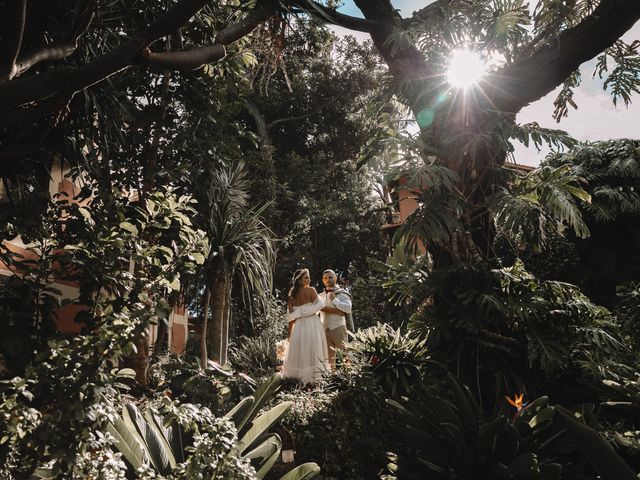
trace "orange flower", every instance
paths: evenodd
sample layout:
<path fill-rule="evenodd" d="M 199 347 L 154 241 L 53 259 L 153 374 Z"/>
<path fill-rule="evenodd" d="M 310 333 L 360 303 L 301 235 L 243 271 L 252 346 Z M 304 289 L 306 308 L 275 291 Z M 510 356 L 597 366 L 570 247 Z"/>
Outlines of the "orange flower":
<path fill-rule="evenodd" d="M 522 393 L 519 395 L 515 394 L 513 399 L 507 396 L 505 396 L 505 398 L 509 403 L 510 404 L 516 408 L 518 412 L 523 409 L 523 398 L 524 394 Z"/>

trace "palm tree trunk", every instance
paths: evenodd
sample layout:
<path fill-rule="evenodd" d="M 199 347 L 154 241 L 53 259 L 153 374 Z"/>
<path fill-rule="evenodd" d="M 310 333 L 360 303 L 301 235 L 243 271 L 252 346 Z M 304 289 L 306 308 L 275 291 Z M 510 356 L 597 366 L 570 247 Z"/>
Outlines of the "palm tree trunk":
<path fill-rule="evenodd" d="M 207 347 L 207 334 L 208 326 L 209 306 L 211 302 L 211 290 L 208 284 L 207 284 L 205 292 L 205 296 L 203 308 L 203 315 L 202 328 L 200 338 L 200 359 L 201 369 L 205 369 L 207 365 L 208 360 Z"/>
<path fill-rule="evenodd" d="M 209 345 L 209 357 L 220 364 L 221 357 L 222 337 L 223 333 L 224 313 L 226 297 L 226 291 L 228 287 L 225 273 L 219 273 L 217 277 L 214 281 L 214 289 L 212 293 L 213 312 L 212 321 L 208 326 L 207 336 Z"/>
<path fill-rule="evenodd" d="M 229 331 L 231 312 L 231 289 L 227 288 L 225 299 L 225 304 L 223 314 L 222 334 L 221 339 L 221 346 L 220 365 L 226 365 L 228 353 Z"/>

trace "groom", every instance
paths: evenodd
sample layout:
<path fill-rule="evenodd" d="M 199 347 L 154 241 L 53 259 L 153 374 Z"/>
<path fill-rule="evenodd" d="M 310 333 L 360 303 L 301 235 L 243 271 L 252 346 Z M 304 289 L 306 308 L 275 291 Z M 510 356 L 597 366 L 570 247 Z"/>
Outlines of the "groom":
<path fill-rule="evenodd" d="M 326 290 L 318 295 L 325 302 L 325 306 L 320 312 L 320 318 L 325 328 L 329 357 L 329 362 L 332 370 L 335 370 L 336 362 L 336 349 L 340 349 L 344 348 L 347 337 L 347 326 L 351 332 L 354 328 L 351 314 L 352 306 L 351 295 L 344 289 L 337 285 L 337 277 L 335 271 L 328 269 L 323 272 L 322 280 Z"/>

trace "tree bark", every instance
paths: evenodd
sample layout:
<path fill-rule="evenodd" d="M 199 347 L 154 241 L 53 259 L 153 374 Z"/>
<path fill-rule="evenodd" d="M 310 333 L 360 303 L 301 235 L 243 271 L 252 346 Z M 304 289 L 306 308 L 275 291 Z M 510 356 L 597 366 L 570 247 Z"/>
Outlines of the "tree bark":
<path fill-rule="evenodd" d="M 221 343 L 220 364 L 224 366 L 227 362 L 228 353 L 229 333 L 231 317 L 231 292 L 229 287 L 226 291 L 224 308 L 223 315 L 222 333 L 221 338 Z"/>
<path fill-rule="evenodd" d="M 160 354 L 168 348 L 168 321 L 159 321 L 157 328 L 157 334 L 156 339 L 154 344 L 153 355 L 156 356 Z"/>
<path fill-rule="evenodd" d="M 205 369 L 207 367 L 208 357 L 207 340 L 209 309 L 211 301 L 211 290 L 208 282 L 205 291 L 205 298 L 203 304 L 203 314 L 202 327 L 200 339 L 200 364 L 202 369 Z"/>
<path fill-rule="evenodd" d="M 209 358 L 220 364 L 221 358 L 224 314 L 228 284 L 227 278 L 227 274 L 221 266 L 216 271 L 216 278 L 214 278 L 212 283 L 214 287 L 212 294 L 213 313 L 212 317 L 212 321 L 208 326 L 207 336 L 208 342 L 208 350 Z"/>
<path fill-rule="evenodd" d="M 416 118 L 424 108 L 428 107 L 432 96 L 429 91 L 429 82 L 432 78 L 432 71 L 428 66 L 423 55 L 410 41 L 403 33 L 401 18 L 394 8 L 389 0 L 355 0 L 356 4 L 367 20 L 373 21 L 380 26 L 371 32 L 371 38 L 376 48 L 385 61 L 394 80 L 396 87 L 409 101 L 411 110 Z"/>
<path fill-rule="evenodd" d="M 67 39 L 57 40 L 38 50 L 32 51 L 22 55 L 16 59 L 14 67 L 5 79 L 9 80 L 20 75 L 35 65 L 44 61 L 54 61 L 63 59 L 74 53 L 77 48 L 78 39 L 86 32 L 90 25 L 94 15 L 96 7 L 95 1 L 89 0 L 83 12 L 78 15 L 77 24 Z M 79 13 L 74 11 L 74 15 Z"/>

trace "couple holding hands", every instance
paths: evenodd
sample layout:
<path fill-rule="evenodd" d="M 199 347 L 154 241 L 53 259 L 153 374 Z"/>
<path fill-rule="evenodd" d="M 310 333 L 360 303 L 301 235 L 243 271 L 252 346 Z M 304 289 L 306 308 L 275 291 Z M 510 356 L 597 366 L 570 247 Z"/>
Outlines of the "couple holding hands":
<path fill-rule="evenodd" d="M 337 285 L 337 277 L 334 271 L 329 269 L 324 271 L 322 279 L 325 288 L 324 292 L 318 294 L 314 288 L 310 286 L 310 275 L 308 269 L 298 269 L 294 274 L 288 297 L 288 307 L 287 311 L 289 348 L 283 363 L 282 376 L 287 377 L 298 378 L 305 384 L 320 379 L 323 372 L 335 369 L 336 349 L 344 348 L 347 337 L 347 328 L 352 332 L 354 328 L 351 313 L 352 306 L 351 295 L 344 289 Z"/>

